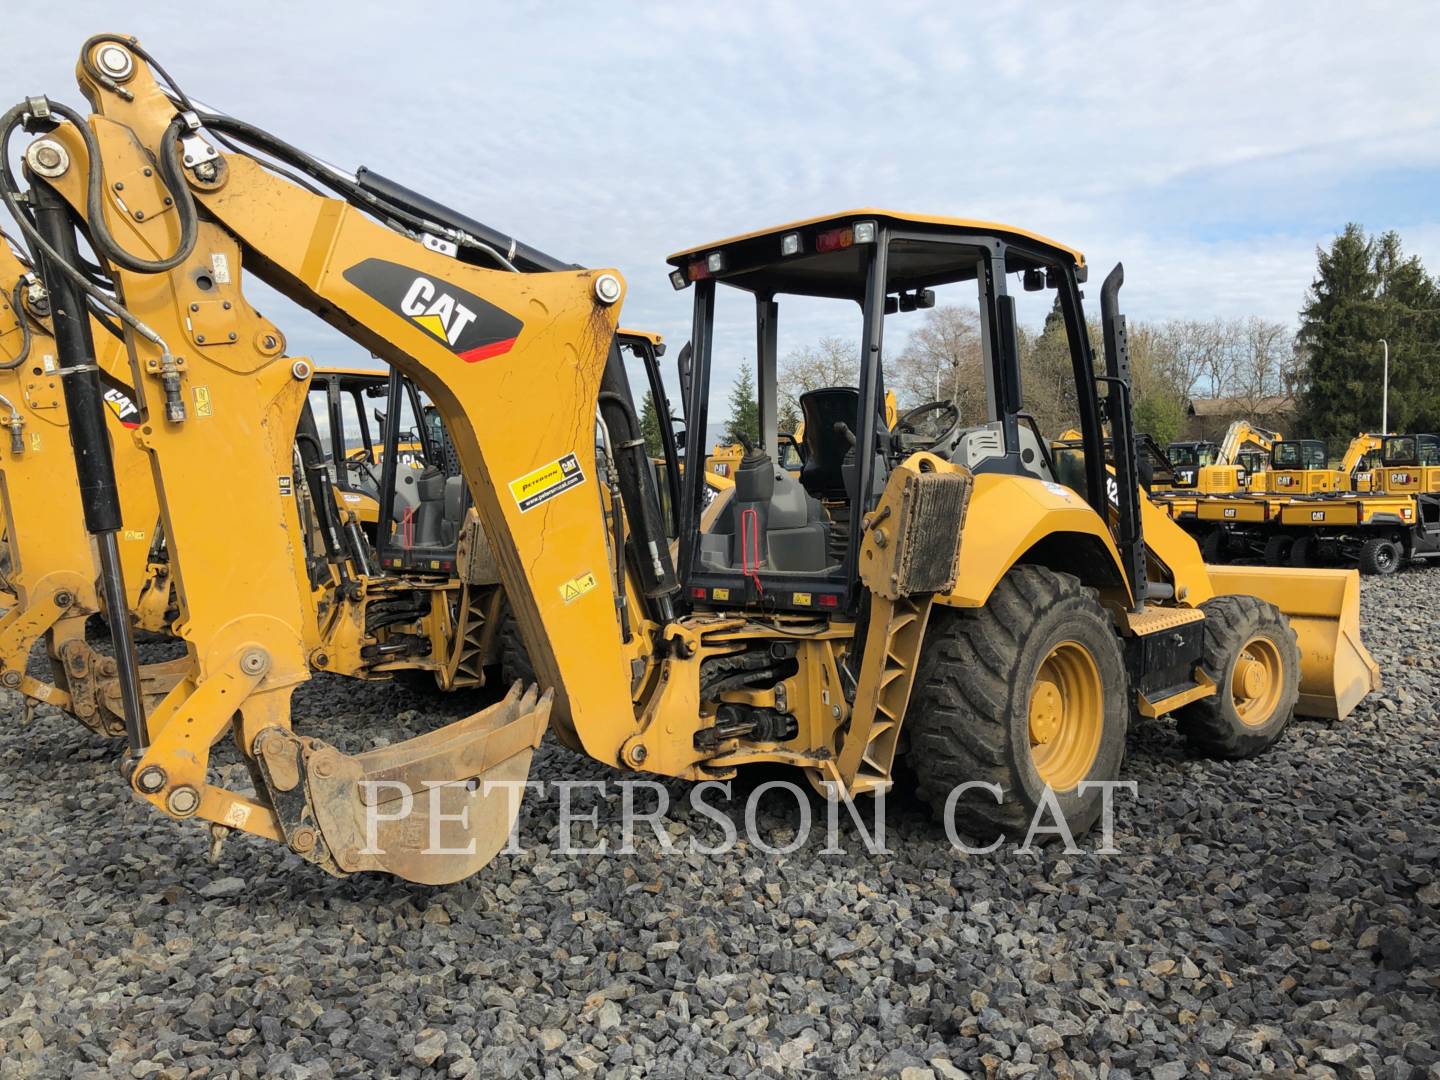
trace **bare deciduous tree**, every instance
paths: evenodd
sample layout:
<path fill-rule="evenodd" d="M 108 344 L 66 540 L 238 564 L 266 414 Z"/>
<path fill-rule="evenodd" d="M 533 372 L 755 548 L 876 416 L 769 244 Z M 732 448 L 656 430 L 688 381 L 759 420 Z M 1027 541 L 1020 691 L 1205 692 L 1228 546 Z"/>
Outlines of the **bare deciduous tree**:
<path fill-rule="evenodd" d="M 921 324 L 912 331 L 904 346 L 887 365 L 887 379 L 903 408 L 935 400 L 955 401 L 967 423 L 983 423 L 985 411 L 985 385 L 981 354 L 979 310 L 955 305 L 945 305 L 927 311 Z"/>

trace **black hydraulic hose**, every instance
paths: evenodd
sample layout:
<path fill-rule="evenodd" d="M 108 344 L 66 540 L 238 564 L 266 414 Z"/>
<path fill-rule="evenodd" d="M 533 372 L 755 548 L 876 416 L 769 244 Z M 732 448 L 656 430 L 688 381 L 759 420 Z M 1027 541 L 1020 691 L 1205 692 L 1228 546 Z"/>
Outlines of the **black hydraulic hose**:
<path fill-rule="evenodd" d="M 163 273 L 179 265 L 188 258 L 198 237 L 198 212 L 190 189 L 183 176 L 180 160 L 179 139 L 186 126 L 184 120 L 178 117 L 171 121 L 161 139 L 158 164 L 161 180 L 174 202 L 181 226 L 181 236 L 175 253 L 157 260 L 144 259 L 123 249 L 113 237 L 104 216 L 104 179 L 101 150 L 95 134 L 81 114 L 63 103 L 48 102 L 49 111 L 72 124 L 84 141 L 90 164 L 87 177 L 86 214 L 91 238 L 97 250 L 112 262 L 136 273 Z M 31 106 L 26 102 L 11 109 L 4 117 L 0 143 L 7 146 L 12 133 Z"/>
<path fill-rule="evenodd" d="M 34 103 L 27 101 L 11 108 L 0 119 L 0 199 L 32 245 L 35 253 L 51 271 L 64 275 L 94 301 L 109 310 L 141 336 L 162 350 L 162 370 L 171 370 L 174 365 L 167 345 L 162 337 L 135 316 L 116 299 L 97 287 L 80 267 L 82 260 L 75 245 L 69 245 L 70 259 L 58 252 L 41 233 L 9 166 L 8 141 Z M 171 420 L 183 419 L 183 405 L 171 410 L 170 394 L 167 387 L 167 410 Z M 51 282 L 49 286 L 52 294 L 59 283 Z M 82 132 L 89 133 L 88 126 L 80 124 Z"/>
<path fill-rule="evenodd" d="M 32 339 L 28 316 L 23 304 L 25 283 L 23 279 L 17 282 L 11 294 L 11 304 L 20 327 L 22 336 L 20 350 L 16 357 L 0 364 L 0 370 L 13 370 L 25 362 L 28 357 Z"/>

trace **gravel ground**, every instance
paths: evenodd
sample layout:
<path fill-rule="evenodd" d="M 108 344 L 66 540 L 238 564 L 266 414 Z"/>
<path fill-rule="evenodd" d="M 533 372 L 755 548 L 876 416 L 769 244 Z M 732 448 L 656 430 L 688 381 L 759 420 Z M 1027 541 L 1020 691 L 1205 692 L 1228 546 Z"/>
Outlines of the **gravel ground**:
<path fill-rule="evenodd" d="M 201 829 L 172 824 L 133 801 L 116 776 L 116 749 L 48 711 L 23 730 L 12 707 L 0 731 L 0 1076 L 624 1076 L 777 1075 L 1182 1077 L 1191 1074 L 1440 1077 L 1440 763 L 1435 732 L 1440 685 L 1440 619 L 1431 614 L 1440 572 L 1417 570 L 1363 584 L 1365 632 L 1387 684 L 1344 725 L 1302 721 L 1263 759 L 1233 765 L 1190 760 L 1169 723 L 1136 725 L 1126 768 L 1140 795 L 1117 798 L 1115 845 L 1121 853 L 958 855 L 921 806 L 893 796 L 886 826 L 891 855 L 868 855 L 852 831 L 847 855 L 826 855 L 818 833 L 791 855 L 775 858 L 746 843 L 720 857 L 687 850 L 719 838 L 719 826 L 690 807 L 688 785 L 669 783 L 671 855 L 642 830 L 634 855 L 558 857 L 559 800 L 531 798 L 520 820 L 523 854 L 505 855 L 467 883 L 436 890 L 376 877 L 332 880 L 273 845 L 233 839 L 212 866 Z M 461 714 L 466 703 L 322 677 L 300 690 L 295 709 L 308 730 L 353 749 Z M 532 778 L 614 780 L 601 766 L 547 744 L 536 756 Z M 773 791 L 761 802 L 760 835 L 776 846 L 795 837 L 796 804 Z M 612 788 L 598 830 L 617 845 L 620 795 Z M 786 776 L 769 772 L 736 788 L 732 814 L 760 781 Z"/>

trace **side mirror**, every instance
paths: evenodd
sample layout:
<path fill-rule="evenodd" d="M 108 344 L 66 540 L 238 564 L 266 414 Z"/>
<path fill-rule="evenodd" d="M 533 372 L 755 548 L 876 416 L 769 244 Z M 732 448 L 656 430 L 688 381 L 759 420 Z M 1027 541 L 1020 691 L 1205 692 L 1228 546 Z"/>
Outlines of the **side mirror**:
<path fill-rule="evenodd" d="M 686 445 L 686 430 L 682 427 L 676 430 L 674 434 L 675 442 L 677 450 L 684 450 Z"/>
<path fill-rule="evenodd" d="M 681 389 L 682 405 L 682 410 L 688 410 L 693 379 L 693 349 L 691 343 L 687 342 L 681 349 L 677 358 L 678 377 Z"/>

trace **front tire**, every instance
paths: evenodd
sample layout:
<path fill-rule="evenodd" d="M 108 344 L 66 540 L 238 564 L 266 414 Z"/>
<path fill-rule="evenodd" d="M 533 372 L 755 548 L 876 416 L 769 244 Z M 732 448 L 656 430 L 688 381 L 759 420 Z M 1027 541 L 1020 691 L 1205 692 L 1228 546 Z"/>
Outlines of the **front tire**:
<path fill-rule="evenodd" d="M 1264 565 L 1275 567 L 1289 565 L 1294 540 L 1291 536 L 1283 534 L 1274 534 L 1267 539 L 1264 551 Z"/>
<path fill-rule="evenodd" d="M 1217 693 L 1176 710 L 1177 727 L 1192 749 L 1206 756 L 1234 759 L 1254 756 L 1278 740 L 1291 719 L 1299 695 L 1300 659 L 1297 637 L 1287 618 L 1272 604 L 1250 595 L 1223 595 L 1201 604 L 1205 616 L 1202 670 L 1216 683 Z"/>
<path fill-rule="evenodd" d="M 1387 576 L 1395 573 L 1401 564 L 1402 554 L 1400 546 L 1390 537 L 1373 537 L 1365 541 L 1361 549 L 1358 560 L 1360 572 L 1365 575 L 1378 576 Z"/>
<path fill-rule="evenodd" d="M 1317 538 L 1310 536 L 1302 536 L 1294 540 L 1290 553 L 1290 565 L 1299 568 L 1311 567 L 1317 564 L 1318 546 Z"/>
<path fill-rule="evenodd" d="M 953 791 L 963 784 L 973 783 L 954 803 L 956 827 L 985 843 L 1001 835 L 1025 837 L 1049 786 L 1073 836 L 1093 826 L 1103 807 L 1101 789 L 1080 790 L 1081 781 L 1116 780 L 1124 755 L 1130 690 L 1120 646 L 1110 620 L 1092 591 L 1071 576 L 1037 566 L 1017 566 L 1004 576 L 983 608 L 976 610 L 937 609 L 933 612 L 908 711 L 909 759 L 921 796 L 941 818 Z M 996 785 L 1002 793 L 998 803 L 993 791 L 972 785 L 976 780 Z"/>

